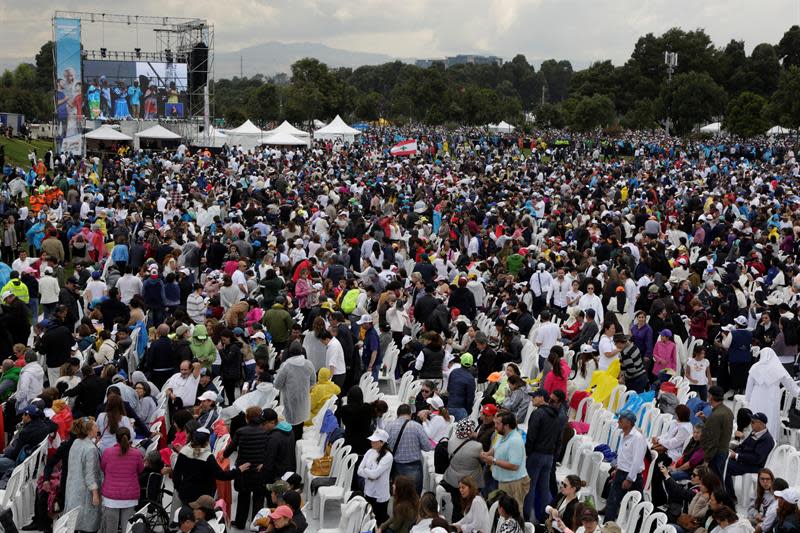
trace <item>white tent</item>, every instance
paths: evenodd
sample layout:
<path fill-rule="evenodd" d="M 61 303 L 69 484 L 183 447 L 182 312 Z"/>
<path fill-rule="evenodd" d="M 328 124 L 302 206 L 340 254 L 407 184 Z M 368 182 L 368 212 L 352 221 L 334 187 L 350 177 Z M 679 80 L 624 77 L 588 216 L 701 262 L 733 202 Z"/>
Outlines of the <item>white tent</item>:
<path fill-rule="evenodd" d="M 117 130 L 105 125 L 104 125 L 86 134 L 85 135 L 85 139 L 89 140 L 106 141 L 131 141 L 132 137 L 125 134 Z"/>
<path fill-rule="evenodd" d="M 259 128 L 248 119 L 242 124 L 236 128 L 228 130 L 225 130 L 225 133 L 229 135 L 262 135 L 267 132 Z"/>
<path fill-rule="evenodd" d="M 284 120 L 279 126 L 274 129 L 267 132 L 268 134 L 273 135 L 279 133 L 287 133 L 291 135 L 302 139 L 306 139 L 310 138 L 310 134 L 307 132 L 299 129 L 295 127 L 290 123 L 288 121 Z"/>
<path fill-rule="evenodd" d="M 313 122 L 313 127 L 318 129 L 323 127 L 324 125 L 325 127 L 325 122 L 322 121 L 317 119 L 314 119 Z"/>
<path fill-rule="evenodd" d="M 700 128 L 700 132 L 705 133 L 718 133 L 722 131 L 722 126 L 720 122 L 715 122 L 706 125 Z"/>
<path fill-rule="evenodd" d="M 358 130 L 351 127 L 344 122 L 338 114 L 330 123 L 314 132 L 314 138 L 321 140 L 340 140 L 348 142 L 353 142 L 356 136 L 362 133 Z"/>
<path fill-rule="evenodd" d="M 231 139 L 221 131 L 213 126 L 210 126 L 208 135 L 204 132 L 199 132 L 193 140 L 193 145 L 205 147 L 221 147 Z"/>
<path fill-rule="evenodd" d="M 771 128 L 767 131 L 767 135 L 773 136 L 776 135 L 787 135 L 791 133 L 791 130 L 790 130 L 779 125 L 776 125 Z"/>
<path fill-rule="evenodd" d="M 287 146 L 307 145 L 309 142 L 284 131 L 271 135 L 263 140 L 262 143 L 266 145 Z"/>
<path fill-rule="evenodd" d="M 496 133 L 511 133 L 514 131 L 514 127 L 506 122 L 502 121 L 497 124 L 489 124 L 488 127 L 489 131 Z"/>
<path fill-rule="evenodd" d="M 179 140 L 181 136 L 167 129 L 160 125 L 156 125 L 135 134 L 136 137 L 143 139 L 172 140 Z"/>

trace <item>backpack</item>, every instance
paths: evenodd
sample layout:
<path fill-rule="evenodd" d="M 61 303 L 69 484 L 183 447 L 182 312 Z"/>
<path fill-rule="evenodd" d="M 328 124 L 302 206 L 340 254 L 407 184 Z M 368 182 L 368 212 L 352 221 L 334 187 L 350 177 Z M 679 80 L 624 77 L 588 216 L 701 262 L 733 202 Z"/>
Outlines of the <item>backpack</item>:
<path fill-rule="evenodd" d="M 446 438 L 442 438 L 437 444 L 434 450 L 434 469 L 437 474 L 444 474 L 447 469 L 449 468 L 450 462 L 455 455 L 460 451 L 462 447 L 470 441 L 469 439 L 465 440 L 454 450 L 453 454 L 449 454 L 448 450 L 449 440 Z"/>
<path fill-rule="evenodd" d="M 356 308 L 360 291 L 359 289 L 351 289 L 345 293 L 340 305 L 342 312 L 348 315 L 352 313 Z"/>

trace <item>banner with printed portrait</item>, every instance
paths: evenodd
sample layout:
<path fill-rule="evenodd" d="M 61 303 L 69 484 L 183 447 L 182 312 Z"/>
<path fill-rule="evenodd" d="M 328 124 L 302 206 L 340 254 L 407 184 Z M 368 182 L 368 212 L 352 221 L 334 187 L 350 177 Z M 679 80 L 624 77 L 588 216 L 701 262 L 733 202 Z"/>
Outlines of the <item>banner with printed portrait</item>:
<path fill-rule="evenodd" d="M 74 154 L 82 154 L 83 104 L 83 98 L 81 68 L 81 24 L 79 19 L 59 18 L 54 18 L 55 61 L 55 99 L 54 134 L 57 152 L 70 152 Z"/>

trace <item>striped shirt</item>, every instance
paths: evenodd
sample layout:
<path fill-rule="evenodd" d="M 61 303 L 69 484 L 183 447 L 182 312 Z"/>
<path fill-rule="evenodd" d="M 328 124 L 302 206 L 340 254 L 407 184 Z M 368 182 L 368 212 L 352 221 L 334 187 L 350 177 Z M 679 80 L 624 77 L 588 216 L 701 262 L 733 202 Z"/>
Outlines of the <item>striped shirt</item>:
<path fill-rule="evenodd" d="M 626 380 L 630 380 L 638 378 L 646 374 L 643 358 L 639 350 L 636 345 L 632 343 L 628 343 L 620 354 L 620 367 L 624 377 Z"/>

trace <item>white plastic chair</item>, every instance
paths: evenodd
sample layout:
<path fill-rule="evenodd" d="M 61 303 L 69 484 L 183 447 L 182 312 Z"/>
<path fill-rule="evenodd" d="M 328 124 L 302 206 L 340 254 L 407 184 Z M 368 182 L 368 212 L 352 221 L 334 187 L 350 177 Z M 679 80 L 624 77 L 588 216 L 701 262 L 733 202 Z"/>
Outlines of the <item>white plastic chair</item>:
<path fill-rule="evenodd" d="M 389 386 L 390 392 L 393 396 L 397 394 L 397 382 L 395 375 L 399 355 L 400 351 L 394 342 L 391 342 L 388 347 L 384 355 L 383 362 L 379 376 L 379 382 L 383 381 L 387 381 Z"/>
<path fill-rule="evenodd" d="M 440 485 L 437 485 L 435 491 L 436 499 L 439 505 L 439 512 L 449 523 L 452 522 L 453 504 L 451 494 Z"/>
<path fill-rule="evenodd" d="M 349 454 L 344 460 L 342 470 L 336 480 L 335 486 L 320 487 L 317 494 L 319 498 L 319 525 L 323 527 L 324 523 L 325 504 L 331 501 L 341 501 L 345 499 L 349 493 L 355 469 L 355 465 L 358 459 L 357 454 Z"/>
<path fill-rule="evenodd" d="M 653 474 L 657 461 L 658 454 L 654 451 L 651 451 L 651 460 L 650 464 L 648 468 L 647 476 L 647 480 L 645 484 L 643 489 L 644 499 L 649 502 L 652 501 L 652 484 Z"/>
<path fill-rule="evenodd" d="M 339 525 L 335 528 L 319 529 L 317 533 L 362 533 L 358 530 L 363 522 L 365 515 L 365 510 L 368 505 L 365 499 L 361 496 L 357 496 L 342 504 Z"/>
<path fill-rule="evenodd" d="M 638 531 L 636 527 L 640 520 L 643 524 L 653 511 L 653 504 L 650 502 L 642 501 L 633 508 L 628 518 L 624 533 L 637 533 Z"/>
<path fill-rule="evenodd" d="M 55 521 L 53 528 L 53 533 L 71 533 L 75 531 L 75 527 L 80 510 L 81 508 L 77 507 L 63 514 Z"/>
<path fill-rule="evenodd" d="M 624 532 L 635 507 L 641 502 L 642 496 L 640 492 L 636 491 L 628 491 L 623 497 L 621 501 L 618 516 L 616 522 Z"/>
<path fill-rule="evenodd" d="M 660 526 L 653 532 L 656 533 L 676 533 L 676 531 L 675 527 L 669 524 L 665 524 Z"/>
<path fill-rule="evenodd" d="M 666 514 L 662 512 L 656 512 L 649 515 L 645 520 L 641 529 L 644 532 L 648 532 L 654 529 L 654 523 L 656 528 L 667 524 L 668 518 Z"/>

